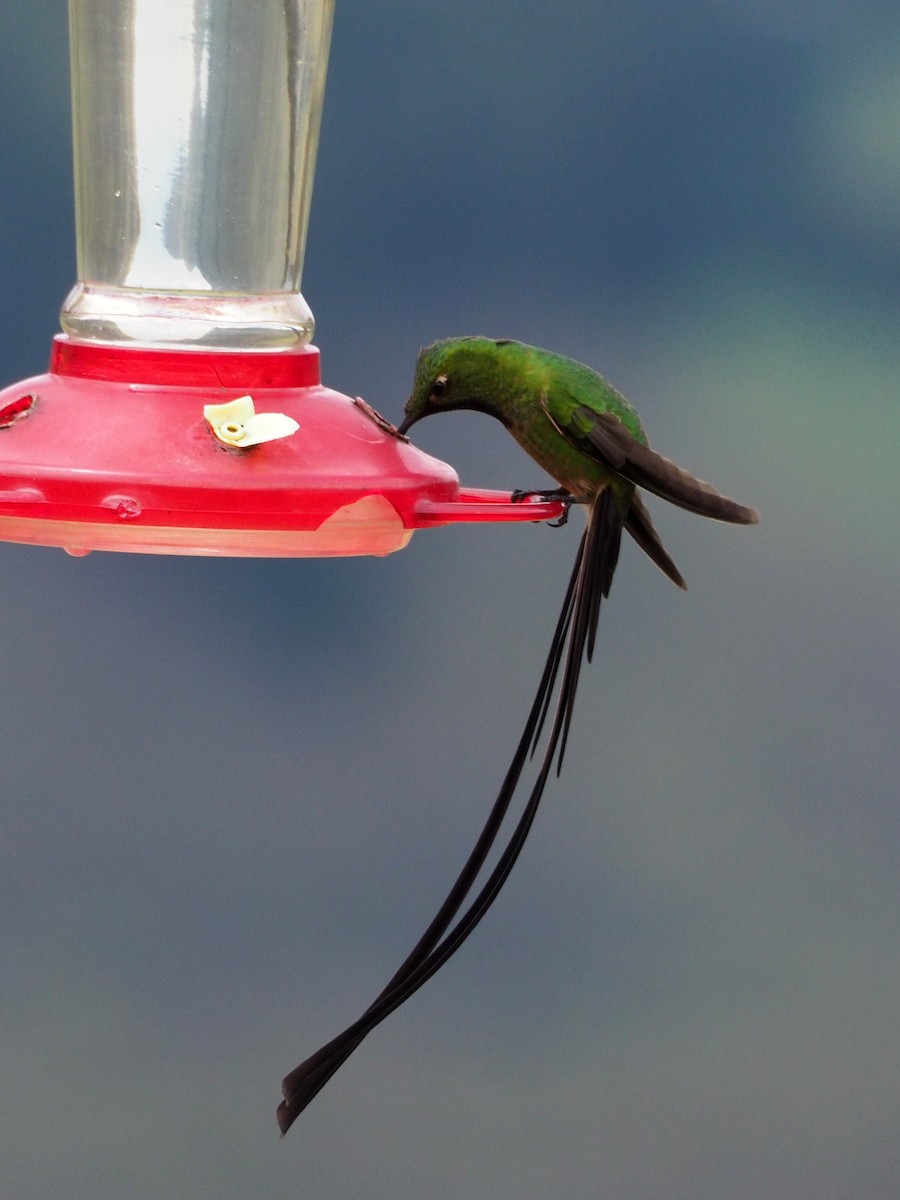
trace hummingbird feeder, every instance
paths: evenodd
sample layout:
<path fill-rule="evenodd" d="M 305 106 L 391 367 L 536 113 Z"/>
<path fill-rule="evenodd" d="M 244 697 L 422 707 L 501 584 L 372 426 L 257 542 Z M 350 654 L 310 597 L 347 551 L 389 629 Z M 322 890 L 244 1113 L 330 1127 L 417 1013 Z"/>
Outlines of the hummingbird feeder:
<path fill-rule="evenodd" d="M 322 386 L 312 314 L 299 290 L 335 0 L 69 0 L 78 281 L 63 304 L 60 333 L 53 339 L 49 372 L 0 390 L 0 540 L 60 547 L 80 556 L 95 549 L 184 554 L 291 557 L 386 554 L 405 547 L 416 529 L 460 521 L 539 520 L 559 517 L 562 504 L 533 497 L 515 504 L 509 493 L 461 488 L 454 469 L 409 445 L 370 405 Z"/>

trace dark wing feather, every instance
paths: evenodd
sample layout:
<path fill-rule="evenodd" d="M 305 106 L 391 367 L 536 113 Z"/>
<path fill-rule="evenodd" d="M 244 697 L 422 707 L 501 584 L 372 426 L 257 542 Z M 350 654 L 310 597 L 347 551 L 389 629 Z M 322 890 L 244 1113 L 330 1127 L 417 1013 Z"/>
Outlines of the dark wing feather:
<path fill-rule="evenodd" d="M 495 803 L 474 848 L 443 905 L 411 953 L 363 1015 L 284 1078 L 282 1086 L 284 1097 L 276 1115 L 283 1134 L 370 1031 L 406 1000 L 444 964 L 464 942 L 493 903 L 516 861 L 535 817 L 558 747 L 557 772 L 559 772 L 571 721 L 581 664 L 593 651 L 601 601 L 609 592 L 620 545 L 622 522 L 614 497 L 605 490 L 591 507 L 542 676 L 524 730 Z M 530 751 L 534 749 L 550 707 L 561 666 L 562 677 L 552 723 L 538 773 L 524 808 L 486 881 L 456 922 L 452 923 L 469 896 L 495 842 L 518 785 Z"/>
<path fill-rule="evenodd" d="M 576 422 L 590 445 L 593 453 L 603 464 L 637 485 L 689 511 L 708 517 L 732 523 L 753 524 L 758 522 L 759 516 L 755 510 L 722 495 L 710 484 L 699 479 L 637 440 L 612 412 L 599 413 L 583 405 L 575 411 Z M 566 433 L 572 438 L 571 424 Z"/>
<path fill-rule="evenodd" d="M 679 587 L 686 590 L 688 586 L 663 546 L 651 520 L 650 515 L 639 494 L 635 492 L 625 520 L 625 528 L 640 547 L 663 572 Z"/>

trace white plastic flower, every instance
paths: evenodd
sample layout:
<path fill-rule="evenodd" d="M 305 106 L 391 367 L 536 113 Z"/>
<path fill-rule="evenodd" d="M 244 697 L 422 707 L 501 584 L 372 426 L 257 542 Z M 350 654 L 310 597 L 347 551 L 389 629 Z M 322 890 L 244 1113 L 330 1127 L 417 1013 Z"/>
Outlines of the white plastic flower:
<path fill-rule="evenodd" d="M 223 404 L 203 406 L 203 414 L 217 439 L 226 445 L 243 449 L 269 441 L 290 436 L 300 428 L 293 418 L 281 413 L 256 413 L 253 400 L 249 394 Z"/>

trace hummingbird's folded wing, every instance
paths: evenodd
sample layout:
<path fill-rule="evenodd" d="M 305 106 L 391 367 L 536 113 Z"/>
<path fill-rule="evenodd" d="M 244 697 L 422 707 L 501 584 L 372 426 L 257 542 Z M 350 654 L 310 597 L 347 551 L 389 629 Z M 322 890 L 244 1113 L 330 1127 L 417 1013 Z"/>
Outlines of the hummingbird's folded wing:
<path fill-rule="evenodd" d="M 710 484 L 697 478 L 635 438 L 612 412 L 599 413 L 585 405 L 579 405 L 574 411 L 564 433 L 581 449 L 633 483 L 691 512 L 730 523 L 753 524 L 758 522 L 759 514 L 752 508 L 743 505 L 721 494 Z"/>

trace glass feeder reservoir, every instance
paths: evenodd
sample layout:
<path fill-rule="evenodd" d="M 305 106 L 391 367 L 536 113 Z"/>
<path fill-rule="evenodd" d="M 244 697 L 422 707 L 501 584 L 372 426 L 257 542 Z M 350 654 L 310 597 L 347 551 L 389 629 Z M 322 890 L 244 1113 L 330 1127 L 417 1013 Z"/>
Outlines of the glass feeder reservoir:
<path fill-rule="evenodd" d="M 88 0 L 70 0 L 70 20 L 78 273 L 79 281 L 62 307 L 63 332 L 81 340 L 217 349 L 286 349 L 309 343 L 314 319 L 299 290 L 318 139 L 334 0 Z"/>

